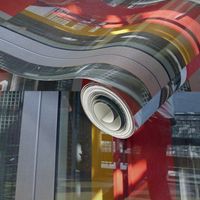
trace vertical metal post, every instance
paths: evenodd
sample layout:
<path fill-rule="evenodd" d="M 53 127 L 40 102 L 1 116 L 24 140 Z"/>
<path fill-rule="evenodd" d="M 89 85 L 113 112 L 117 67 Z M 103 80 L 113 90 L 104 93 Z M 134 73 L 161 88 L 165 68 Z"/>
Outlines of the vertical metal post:
<path fill-rule="evenodd" d="M 54 200 L 55 165 L 57 128 L 58 100 L 58 92 L 25 92 L 24 97 L 24 103 L 22 116 L 22 120 L 21 133 L 19 154 L 18 165 L 17 177 L 16 192 L 16 196 L 15 200 Z"/>
<path fill-rule="evenodd" d="M 67 180 L 67 168 L 68 148 L 68 121 L 70 108 L 69 101 L 69 92 L 67 91 L 63 91 L 61 92 L 60 103 L 60 107 L 59 126 L 59 133 L 58 150 L 58 154 L 57 161 L 58 159 L 57 172 L 57 186 L 56 191 L 59 191 L 60 188 L 62 188 L 62 190 L 65 188 L 67 190 L 67 184 L 66 186 Z M 61 196 L 59 192 L 56 192 L 56 200 L 67 199 L 67 192 L 65 193 L 63 190 L 62 195 Z"/>
<path fill-rule="evenodd" d="M 37 90 L 39 81 L 27 79 L 24 78 L 16 75 L 14 75 L 13 74 L 12 79 L 10 87 L 10 91 L 17 91 L 21 90 L 20 91 L 24 90 L 33 91 Z"/>
<path fill-rule="evenodd" d="M 38 144 L 37 155 L 37 166 L 35 186 L 35 200 L 54 200 L 55 182 L 55 169 L 56 155 L 57 133 L 57 128 L 58 106 L 58 92 L 42 92 L 41 99 L 40 119 L 39 130 Z"/>
<path fill-rule="evenodd" d="M 16 75 L 14 75 L 13 74 L 11 83 L 10 87 L 10 91 L 16 91 L 20 90 L 21 86 L 20 88 L 20 84 L 23 78 Z"/>

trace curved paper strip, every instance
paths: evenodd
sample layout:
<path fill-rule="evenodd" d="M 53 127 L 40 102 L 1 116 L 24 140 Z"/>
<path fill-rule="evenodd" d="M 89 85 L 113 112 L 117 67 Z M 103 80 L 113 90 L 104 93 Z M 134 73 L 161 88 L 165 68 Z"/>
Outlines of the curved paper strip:
<path fill-rule="evenodd" d="M 167 98 L 173 94 L 197 68 L 190 70 L 190 64 L 200 53 L 200 39 L 199 35 L 200 27 L 199 17 L 200 9 L 194 1 L 140 1 L 140 5 L 134 1 L 120 1 L 117 5 L 115 1 L 102 1 L 96 0 L 96 4 L 90 4 L 91 8 L 103 7 L 102 17 L 97 10 L 94 16 L 94 10 L 88 11 L 87 17 L 84 13 L 84 4 L 67 1 L 67 5 L 58 5 L 54 7 L 45 5 L 38 5 L 30 6 L 14 17 L 8 17 L 9 13 L 1 15 L 2 20 L 0 28 L 1 67 L 16 74 L 26 77 L 41 80 L 52 80 L 82 78 L 94 81 L 97 84 L 85 86 L 82 92 L 82 103 L 87 115 L 96 126 L 107 133 L 120 138 L 127 138 L 135 131 L 164 103 Z M 107 5 L 114 2 L 115 8 Z M 132 7 L 126 7 L 127 2 L 131 3 Z"/>

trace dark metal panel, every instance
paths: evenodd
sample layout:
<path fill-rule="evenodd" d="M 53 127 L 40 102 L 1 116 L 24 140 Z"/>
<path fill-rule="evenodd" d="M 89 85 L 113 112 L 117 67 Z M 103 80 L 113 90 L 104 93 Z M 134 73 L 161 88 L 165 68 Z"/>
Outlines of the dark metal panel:
<path fill-rule="evenodd" d="M 60 100 L 60 104 L 59 123 L 59 138 L 57 152 L 58 150 L 57 157 L 57 172 L 56 189 L 56 195 L 57 195 L 59 195 L 59 192 L 57 192 L 58 191 L 62 188 L 63 194 L 62 192 L 62 197 L 63 199 L 67 199 L 67 187 L 63 187 L 63 183 L 65 183 L 67 179 L 68 163 L 67 165 L 68 157 L 68 144 L 70 141 L 69 137 L 70 137 L 68 128 L 69 114 L 71 108 L 69 104 L 69 92 L 67 91 L 62 91 L 61 93 Z M 57 196 L 56 197 L 55 199 L 59 199 L 59 197 Z"/>
<path fill-rule="evenodd" d="M 59 137 L 58 156 L 58 177 L 61 179 L 67 179 L 66 174 L 67 176 L 67 160 L 68 142 L 68 129 L 69 107 L 70 107 L 68 99 L 69 97 L 69 92 L 65 91 L 64 90 L 61 94 L 61 104 L 60 113 L 59 132 Z"/>

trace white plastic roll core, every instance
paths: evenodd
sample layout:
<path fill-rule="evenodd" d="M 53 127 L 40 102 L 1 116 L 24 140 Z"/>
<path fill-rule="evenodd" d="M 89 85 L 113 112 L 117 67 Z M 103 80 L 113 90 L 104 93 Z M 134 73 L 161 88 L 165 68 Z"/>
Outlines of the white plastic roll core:
<path fill-rule="evenodd" d="M 92 123 L 102 131 L 105 133 L 110 135 L 114 137 L 124 139 L 129 137 L 133 134 L 134 130 L 134 122 L 132 113 L 130 109 L 126 103 L 120 96 L 110 89 L 98 84 L 88 84 L 82 88 L 81 93 L 81 102 L 84 110 L 86 114 Z"/>

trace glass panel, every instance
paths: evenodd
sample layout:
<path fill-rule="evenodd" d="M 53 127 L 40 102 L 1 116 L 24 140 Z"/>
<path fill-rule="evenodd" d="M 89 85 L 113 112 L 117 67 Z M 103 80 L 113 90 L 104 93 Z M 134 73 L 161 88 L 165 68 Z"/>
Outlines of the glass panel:
<path fill-rule="evenodd" d="M 92 189 L 91 184 L 92 156 L 92 149 L 91 145 L 92 141 L 91 134 L 91 124 L 86 117 L 81 109 L 79 93 L 73 92 L 75 93 L 61 92 L 60 122 L 59 135 L 58 167 L 57 178 L 56 199 L 91 199 L 91 195 Z M 86 191 L 82 194 L 82 190 Z"/>
<path fill-rule="evenodd" d="M 57 169 L 56 200 L 76 199 L 97 200 L 119 200 L 123 199 L 130 200 L 136 199 L 141 200 L 167 200 L 176 199 L 187 200 L 200 199 L 200 150 L 199 146 L 200 116 L 200 108 L 198 105 L 200 98 L 200 92 L 180 92 L 174 96 L 175 121 L 164 119 L 157 113 L 146 122 L 134 135 L 127 139 L 118 139 L 105 134 L 89 122 L 84 113 L 80 105 L 80 101 L 79 92 L 62 92 L 61 96 L 59 140 L 58 147 L 58 164 Z M 186 84 L 183 88 L 188 88 Z"/>
<path fill-rule="evenodd" d="M 23 92 L 4 92 L 0 94 L 0 200 L 15 200 L 15 191 L 17 171 L 18 156 L 19 146 L 20 132 L 21 120 L 22 104 Z"/>

